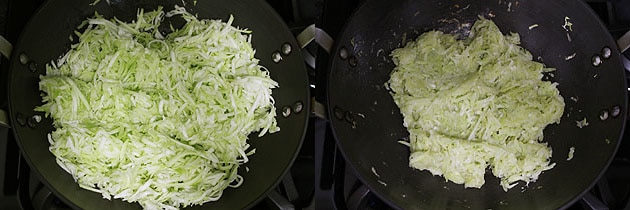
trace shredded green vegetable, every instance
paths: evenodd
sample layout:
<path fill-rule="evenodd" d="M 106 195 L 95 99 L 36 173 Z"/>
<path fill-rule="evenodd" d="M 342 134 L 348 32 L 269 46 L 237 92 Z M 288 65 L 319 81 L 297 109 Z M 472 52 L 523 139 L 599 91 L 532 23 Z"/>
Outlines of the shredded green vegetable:
<path fill-rule="evenodd" d="M 198 19 L 177 5 L 174 10 L 166 13 L 161 9 L 145 13 L 139 9 L 136 21 L 126 23 L 116 19 L 107 20 L 97 14 L 82 24 L 83 32 L 77 32 L 79 42 L 57 61 L 47 66 L 46 75 L 41 77 L 40 86 L 44 104 L 35 110 L 44 112 L 54 120 L 55 129 L 49 136 L 50 150 L 56 157 L 57 163 L 73 177 L 80 187 L 102 194 L 105 199 L 113 198 L 138 203 L 147 209 L 174 209 L 218 200 L 226 187 L 238 187 L 244 181 L 236 170 L 256 151 L 246 142 L 250 133 L 258 131 L 260 136 L 278 131 L 272 89 L 278 86 L 265 68 L 258 64 L 251 42 L 251 32 L 231 26 L 233 17 L 227 21 Z M 179 15 L 187 22 L 182 28 L 164 36 L 157 30 L 164 18 Z"/>
<path fill-rule="evenodd" d="M 388 83 L 393 99 L 399 107 L 404 118 L 404 125 L 410 133 L 410 166 L 422 170 L 427 170 L 436 175 L 443 175 L 445 179 L 469 187 L 479 188 L 485 183 L 484 176 L 487 168 L 491 169 L 494 176 L 500 178 L 500 183 L 505 191 L 515 186 L 519 180 L 527 183 L 536 181 L 541 172 L 553 168 L 556 163 L 549 163 L 553 151 L 543 141 L 543 130 L 548 124 L 559 123 L 564 107 L 564 102 L 556 87 L 557 83 L 542 81 L 542 73 L 555 70 L 532 60 L 532 55 L 519 45 L 520 41 L 518 34 L 503 35 L 492 21 L 482 18 L 474 24 L 470 36 L 462 40 L 457 40 L 456 36 L 437 31 L 426 32 L 404 47 L 393 51 L 392 56 L 396 66 Z"/>
<path fill-rule="evenodd" d="M 569 150 L 568 155 L 566 160 L 569 161 L 573 159 L 575 150 L 575 147 L 570 147 Z"/>

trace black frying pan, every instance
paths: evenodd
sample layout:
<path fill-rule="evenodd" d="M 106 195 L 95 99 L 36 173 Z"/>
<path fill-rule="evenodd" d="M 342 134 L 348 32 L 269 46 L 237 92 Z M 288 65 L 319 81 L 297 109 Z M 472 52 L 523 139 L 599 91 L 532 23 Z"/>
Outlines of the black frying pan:
<path fill-rule="evenodd" d="M 175 4 L 181 5 L 183 1 L 179 0 L 158 1 L 150 0 L 111 0 L 111 5 L 106 4 L 104 0 L 94 6 L 90 6 L 91 1 L 77 0 L 52 0 L 45 3 L 26 25 L 13 51 L 10 67 L 9 100 L 11 123 L 23 155 L 33 170 L 40 175 L 41 180 L 59 197 L 74 208 L 81 209 L 139 209 L 141 205 L 128 203 L 117 199 L 111 201 L 103 199 L 101 195 L 79 188 L 70 175 L 57 165 L 54 157 L 48 150 L 49 145 L 46 136 L 53 128 L 51 119 L 45 119 L 38 124 L 31 118 L 37 113 L 32 109 L 41 104 L 40 92 L 38 88 L 38 76 L 46 71 L 44 66 L 67 51 L 71 43 L 69 37 L 79 24 L 88 17 L 94 16 L 94 10 L 108 18 L 116 17 L 125 21 L 129 21 L 136 17 L 137 8 L 143 8 L 147 11 L 156 9 L 158 5 L 163 5 L 166 11 L 171 10 Z M 243 185 L 236 189 L 228 188 L 219 201 L 197 206 L 191 209 L 241 209 L 250 207 L 262 199 L 268 191 L 278 184 L 295 158 L 303 140 L 308 118 L 306 111 L 294 112 L 289 117 L 283 117 L 282 113 L 283 107 L 293 107 L 298 102 L 302 103 L 302 110 L 309 110 L 309 97 L 307 75 L 296 41 L 282 20 L 271 7 L 261 0 L 224 1 L 220 0 L 199 0 L 195 6 L 192 1 L 185 0 L 187 9 L 201 18 L 213 19 L 218 18 L 226 20 L 232 13 L 235 18 L 234 25 L 253 30 L 252 43 L 261 64 L 269 69 L 271 78 L 277 81 L 280 87 L 273 90 L 277 111 L 277 116 L 280 132 L 258 138 L 256 133 L 250 136 L 250 144 L 256 149 L 256 153 L 250 157 L 250 162 L 239 168 L 244 180 Z M 287 54 L 279 54 L 284 58 L 278 63 L 274 63 L 271 56 L 275 52 L 282 52 L 283 44 L 289 44 L 295 52 Z M 249 172 L 244 171 L 245 166 L 249 167 Z M 177 25 L 177 20 L 173 19 L 173 24 Z"/>
<path fill-rule="evenodd" d="M 626 82 L 619 52 L 614 41 L 598 18 L 581 0 L 534 0 L 518 1 L 500 0 L 450 1 L 428 0 L 399 0 L 389 1 L 367 0 L 351 17 L 337 39 L 329 74 L 328 99 L 331 122 L 339 147 L 347 161 L 372 191 L 394 207 L 404 209 L 458 209 L 462 208 L 479 209 L 550 209 L 565 208 L 581 197 L 599 178 L 610 162 L 618 147 L 625 123 L 627 102 Z M 480 14 L 493 20 L 504 33 L 516 32 L 520 34 L 523 47 L 548 66 L 557 68 L 555 76 L 545 78 L 559 83 L 559 89 L 567 105 L 560 124 L 549 125 L 545 131 L 545 140 L 553 149 L 552 162 L 557 164 L 554 169 L 543 172 L 538 181 L 525 186 L 521 183 L 506 193 L 500 188 L 498 179 L 487 173 L 485 185 L 480 189 L 467 189 L 428 172 L 413 169 L 408 166 L 409 148 L 396 142 L 409 136 L 403 125 L 401 114 L 384 86 L 394 66 L 389 55 L 393 49 L 403 46 L 406 41 L 413 40 L 421 33 L 435 29 L 463 35 L 469 30 L 461 24 L 474 22 Z M 570 18 L 573 31 L 569 31 L 570 41 L 564 28 L 565 16 Z M 581 129 L 576 126 L 576 121 L 586 118 L 590 125 Z M 570 146 L 575 148 L 575 156 L 571 161 L 566 161 Z M 592 65 L 594 56 L 600 56 L 602 63 L 597 66 Z M 603 48 L 610 48 L 610 57 L 604 55 Z M 528 29 L 532 24 L 538 24 L 538 28 Z M 373 173 L 372 168 L 379 174 L 380 178 Z M 574 58 L 565 59 L 574 53 Z"/>

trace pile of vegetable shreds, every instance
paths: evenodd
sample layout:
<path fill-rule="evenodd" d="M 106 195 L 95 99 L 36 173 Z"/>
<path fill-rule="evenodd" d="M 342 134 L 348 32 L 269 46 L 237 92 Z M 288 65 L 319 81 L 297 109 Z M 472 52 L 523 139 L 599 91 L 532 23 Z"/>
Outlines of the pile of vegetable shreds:
<path fill-rule="evenodd" d="M 71 46 L 69 52 L 47 67 L 46 75 L 41 77 L 40 88 L 44 93 L 42 106 L 36 109 L 52 117 L 56 129 L 49 136 L 50 150 L 56 157 L 58 164 L 74 177 L 80 187 L 102 194 L 105 199 L 113 198 L 141 204 L 146 209 L 174 209 L 218 200 L 226 187 L 238 187 L 243 181 L 237 170 L 255 150 L 249 149 L 248 134 L 259 130 L 259 136 L 280 130 L 276 124 L 274 103 L 271 92 L 278 84 L 269 77 L 269 73 L 254 57 L 250 31 L 232 27 L 232 16 L 226 23 L 219 20 L 200 20 L 177 5 L 174 10 L 165 13 L 162 8 L 146 13 L 139 9 L 136 21 L 127 24 L 117 19 L 107 20 L 97 14 L 78 27 L 84 32 L 77 32 L 79 42 Z M 181 16 L 187 23 L 181 28 L 165 36 L 157 30 L 165 17 Z"/>
<path fill-rule="evenodd" d="M 532 60 L 532 55 L 519 45 L 520 41 L 518 34 L 503 35 L 492 21 L 482 18 L 474 24 L 469 37 L 458 41 L 457 36 L 437 31 L 426 32 L 403 48 L 396 49 L 391 53 L 396 66 L 388 83 L 392 95 L 404 118 L 404 125 L 410 133 L 410 166 L 422 170 L 427 170 L 436 175 L 443 175 L 445 179 L 469 187 L 479 188 L 485 183 L 484 176 L 487 168 L 491 169 L 494 176 L 500 178 L 500 184 L 505 191 L 515 186 L 519 180 L 528 183 L 536 181 L 541 172 L 553 168 L 556 163 L 549 163 L 553 152 L 543 141 L 543 130 L 548 124 L 559 123 L 564 107 L 564 102 L 554 82 L 542 81 L 542 73 L 556 70 Z"/>

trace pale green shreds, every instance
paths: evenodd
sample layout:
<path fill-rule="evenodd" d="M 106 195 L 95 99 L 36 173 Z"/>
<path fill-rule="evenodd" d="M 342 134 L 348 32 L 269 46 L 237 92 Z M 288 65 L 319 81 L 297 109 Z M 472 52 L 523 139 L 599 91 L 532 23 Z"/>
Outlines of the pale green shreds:
<path fill-rule="evenodd" d="M 436 175 L 443 175 L 445 179 L 468 187 L 479 188 L 485 183 L 484 176 L 486 169 L 490 168 L 494 176 L 500 178 L 500 183 L 505 191 L 513 187 L 520 181 L 527 183 L 536 181 L 541 172 L 553 168 L 555 164 L 550 162 L 552 151 L 543 141 L 543 130 L 548 124 L 559 123 L 564 107 L 564 102 L 557 88 L 557 83 L 542 81 L 542 73 L 556 70 L 532 60 L 532 55 L 519 45 L 520 41 L 518 34 L 503 35 L 492 21 L 482 18 L 475 23 L 471 31 L 471 36 L 459 41 L 455 36 L 436 31 L 427 32 L 405 46 L 392 52 L 393 60 L 396 66 L 388 83 L 393 99 L 399 107 L 404 118 L 404 125 L 410 133 L 410 166 L 422 170 L 427 170 Z"/>
<path fill-rule="evenodd" d="M 226 187 L 238 187 L 244 181 L 236 170 L 254 151 L 247 142 L 248 134 L 259 131 L 259 136 L 278 131 L 272 89 L 278 86 L 254 56 L 250 31 L 231 26 L 233 17 L 226 22 L 219 20 L 201 20 L 190 14 L 182 7 L 166 12 L 161 9 L 145 13 L 139 9 L 135 22 L 127 23 L 117 20 L 107 20 L 98 15 L 87 20 L 77 34 L 80 41 L 58 60 L 47 66 L 46 75 L 41 77 L 40 88 L 43 92 L 43 105 L 35 109 L 44 112 L 54 120 L 55 129 L 49 136 L 50 149 L 60 166 L 70 174 L 81 187 L 101 194 L 106 199 L 120 199 L 130 202 L 137 202 L 146 209 L 174 209 L 218 200 Z M 180 16 L 188 22 L 180 29 L 168 35 L 162 35 L 156 29 L 166 16 Z"/>

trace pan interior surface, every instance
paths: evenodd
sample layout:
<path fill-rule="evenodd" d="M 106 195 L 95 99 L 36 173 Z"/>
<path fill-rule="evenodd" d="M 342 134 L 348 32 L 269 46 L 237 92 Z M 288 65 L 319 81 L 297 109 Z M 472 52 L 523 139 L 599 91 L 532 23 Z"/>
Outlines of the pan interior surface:
<path fill-rule="evenodd" d="M 218 201 L 191 207 L 186 209 L 245 209 L 254 205 L 266 196 L 267 192 L 277 185 L 292 164 L 301 146 L 308 120 L 308 112 L 293 113 L 290 117 L 282 117 L 281 107 L 292 107 L 297 103 L 301 103 L 304 110 L 309 110 L 308 80 L 302 57 L 299 53 L 292 53 L 284 56 L 280 63 L 272 62 L 272 53 L 281 50 L 282 44 L 288 44 L 297 50 L 297 43 L 288 28 L 272 8 L 263 1 L 188 1 L 169 0 L 161 1 L 124 1 L 120 0 L 102 1 L 93 6 L 87 1 L 72 0 L 68 1 L 52 0 L 45 3 L 31 19 L 24 29 L 15 47 L 11 60 L 9 91 L 9 103 L 12 123 L 18 143 L 27 162 L 40 178 L 57 196 L 77 209 L 141 209 L 137 203 L 128 203 L 119 199 L 105 200 L 100 194 L 79 188 L 70 175 L 57 165 L 55 158 L 48 150 L 49 144 L 46 136 L 53 128 L 51 119 L 45 118 L 39 123 L 21 123 L 35 115 L 44 116 L 32 109 L 42 104 L 38 87 L 39 75 L 44 74 L 46 65 L 56 60 L 69 49 L 72 43 L 69 38 L 83 20 L 94 15 L 95 10 L 106 18 L 116 17 L 123 21 L 130 21 L 135 18 L 138 8 L 151 11 L 163 6 L 165 11 L 172 10 L 176 4 L 180 6 L 184 3 L 187 10 L 201 19 L 221 19 L 225 21 L 233 14 L 235 20 L 233 25 L 242 28 L 246 28 L 252 31 L 252 44 L 261 65 L 269 69 L 271 78 L 279 83 L 279 88 L 274 89 L 272 95 L 275 100 L 279 132 L 261 137 L 257 137 L 258 133 L 251 133 L 248 141 L 257 152 L 249 157 L 250 161 L 239 168 L 239 174 L 243 176 L 245 182 L 239 188 L 227 188 Z M 176 27 L 184 20 L 166 19 Z M 26 63 L 20 62 L 20 58 L 27 58 Z M 168 33 L 168 27 L 164 27 L 164 32 Z"/>
<path fill-rule="evenodd" d="M 625 75 L 615 43 L 597 17 L 583 2 L 567 1 L 421 1 L 399 0 L 386 2 L 367 0 L 353 15 L 336 41 L 335 56 L 330 65 L 328 96 L 330 119 L 337 142 L 345 158 L 362 180 L 377 195 L 396 208 L 405 209 L 433 209 L 456 208 L 485 209 L 553 209 L 564 208 L 577 200 L 592 186 L 609 164 L 616 151 L 625 125 L 627 101 Z M 531 52 L 535 60 L 557 69 L 553 74 L 543 75 L 543 80 L 559 83 L 558 88 L 566 104 L 560 124 L 549 125 L 544 131 L 545 140 L 553 151 L 552 163 L 557 163 L 553 169 L 543 172 L 537 181 L 526 186 L 522 183 L 505 193 L 499 184 L 499 180 L 488 171 L 485 176 L 486 184 L 479 189 L 465 187 L 445 180 L 426 171 L 415 170 L 408 166 L 409 148 L 397 142 L 408 137 L 400 112 L 384 85 L 394 67 L 390 53 L 427 31 L 436 30 L 467 36 L 473 23 L 480 15 L 495 22 L 504 34 L 515 32 L 521 36 L 521 46 Z M 574 159 L 566 160 L 571 147 L 575 148 Z M 587 119 L 587 126 L 581 128 L 575 123 Z M 607 49 L 613 51 L 612 55 L 603 57 Z M 347 51 L 348 56 L 338 56 L 340 51 Z M 597 65 L 592 64 L 598 57 L 602 62 Z"/>

